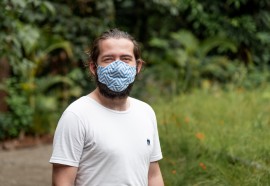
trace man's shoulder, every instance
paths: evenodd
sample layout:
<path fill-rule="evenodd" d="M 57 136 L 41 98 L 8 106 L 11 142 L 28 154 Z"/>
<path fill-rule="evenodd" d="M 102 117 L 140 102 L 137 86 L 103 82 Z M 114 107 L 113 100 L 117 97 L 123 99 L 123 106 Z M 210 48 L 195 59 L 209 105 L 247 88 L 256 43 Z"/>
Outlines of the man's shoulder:
<path fill-rule="evenodd" d="M 66 109 L 66 111 L 71 111 L 76 112 L 80 111 L 79 112 L 84 110 L 88 108 L 90 105 L 91 107 L 91 101 L 87 96 L 83 96 L 81 97 L 80 97 L 71 103 Z"/>
<path fill-rule="evenodd" d="M 133 97 L 129 97 L 129 98 L 133 104 L 137 104 L 143 106 L 151 107 L 149 104 L 143 101 Z"/>
<path fill-rule="evenodd" d="M 79 104 L 83 104 L 85 101 L 86 100 L 86 96 L 82 96 L 80 97 L 79 97 L 71 102 L 69 106 L 70 107 L 75 106 Z"/>
<path fill-rule="evenodd" d="M 152 112 L 153 110 L 151 106 L 147 103 L 141 100 L 131 97 L 130 96 L 131 103 L 133 106 L 139 108 L 139 109 L 148 110 Z"/>

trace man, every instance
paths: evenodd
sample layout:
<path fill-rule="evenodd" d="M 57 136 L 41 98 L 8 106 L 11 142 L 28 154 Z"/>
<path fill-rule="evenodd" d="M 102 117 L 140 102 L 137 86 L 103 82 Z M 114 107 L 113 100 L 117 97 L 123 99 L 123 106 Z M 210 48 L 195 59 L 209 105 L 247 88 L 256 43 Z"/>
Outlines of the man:
<path fill-rule="evenodd" d="M 145 103 L 129 96 L 136 75 L 140 72 L 143 62 L 140 58 L 139 46 L 135 40 L 127 33 L 116 29 L 112 29 L 104 33 L 94 41 L 90 54 L 89 67 L 91 74 L 95 77 L 97 88 L 88 95 L 81 97 L 70 105 L 64 112 L 59 122 L 54 136 L 53 151 L 50 161 L 53 165 L 53 185 L 60 186 L 82 185 L 89 186 L 163 186 L 164 184 L 158 162 L 162 158 L 155 114 L 151 107 Z"/>

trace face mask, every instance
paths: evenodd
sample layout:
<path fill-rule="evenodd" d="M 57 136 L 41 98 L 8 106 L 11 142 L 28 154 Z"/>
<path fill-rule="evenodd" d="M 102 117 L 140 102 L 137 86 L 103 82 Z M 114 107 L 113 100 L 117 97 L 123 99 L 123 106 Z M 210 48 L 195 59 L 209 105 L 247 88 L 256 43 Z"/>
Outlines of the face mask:
<path fill-rule="evenodd" d="M 136 72 L 136 68 L 135 66 L 131 66 L 119 60 L 118 60 L 111 63 L 105 67 L 99 66 L 97 68 L 97 73 L 99 82 L 104 84 L 111 90 L 116 92 L 120 92 L 126 89 L 129 85 L 131 83 L 135 80 Z"/>

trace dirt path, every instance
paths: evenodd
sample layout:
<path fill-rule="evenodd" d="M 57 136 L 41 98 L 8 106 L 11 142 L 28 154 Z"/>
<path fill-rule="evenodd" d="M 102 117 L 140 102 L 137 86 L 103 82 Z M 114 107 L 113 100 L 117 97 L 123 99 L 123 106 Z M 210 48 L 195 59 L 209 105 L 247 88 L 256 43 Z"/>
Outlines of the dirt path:
<path fill-rule="evenodd" d="M 18 150 L 4 151 L 0 151 L 0 185 L 3 186 L 51 186 L 51 166 L 48 162 L 51 154 L 52 149 L 51 145 L 41 145 L 35 147 Z"/>

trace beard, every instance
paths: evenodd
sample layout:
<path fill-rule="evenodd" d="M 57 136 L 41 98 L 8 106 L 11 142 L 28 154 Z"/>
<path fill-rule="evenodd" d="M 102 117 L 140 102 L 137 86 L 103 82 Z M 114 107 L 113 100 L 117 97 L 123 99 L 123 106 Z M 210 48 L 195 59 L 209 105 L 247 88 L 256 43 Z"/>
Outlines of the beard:
<path fill-rule="evenodd" d="M 102 93 L 100 94 L 107 98 L 113 99 L 117 99 L 126 98 L 128 97 L 132 89 L 134 82 L 130 83 L 126 89 L 120 92 L 116 92 L 111 90 L 104 84 L 98 81 L 98 76 L 96 73 L 95 79 L 98 89 L 99 87 L 99 92 Z"/>

